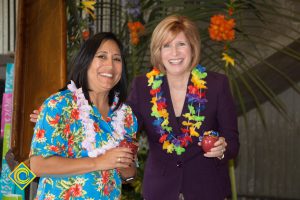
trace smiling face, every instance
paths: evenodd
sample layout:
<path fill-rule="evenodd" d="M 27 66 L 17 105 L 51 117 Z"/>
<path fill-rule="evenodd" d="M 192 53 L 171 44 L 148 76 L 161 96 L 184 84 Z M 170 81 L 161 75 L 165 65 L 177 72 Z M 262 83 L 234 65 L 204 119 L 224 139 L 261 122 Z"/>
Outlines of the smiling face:
<path fill-rule="evenodd" d="M 174 39 L 169 42 L 165 43 L 161 48 L 161 59 L 164 66 L 167 74 L 176 75 L 182 75 L 186 73 L 190 73 L 191 67 L 192 54 L 191 47 L 188 40 L 183 32 L 179 32 Z"/>
<path fill-rule="evenodd" d="M 122 59 L 120 50 L 116 42 L 112 40 L 108 40 L 102 42 L 102 43 L 96 52 L 87 72 L 88 78 L 88 85 L 90 90 L 97 92 L 109 92 L 118 82 L 121 78 L 122 70 Z"/>

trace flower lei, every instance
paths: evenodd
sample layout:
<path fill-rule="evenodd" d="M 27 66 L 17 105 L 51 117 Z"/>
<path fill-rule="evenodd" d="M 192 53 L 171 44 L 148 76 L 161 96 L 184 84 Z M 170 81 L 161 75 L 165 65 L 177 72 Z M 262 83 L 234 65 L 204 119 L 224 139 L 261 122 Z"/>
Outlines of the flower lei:
<path fill-rule="evenodd" d="M 123 139 L 126 132 L 124 127 L 125 113 L 128 106 L 123 104 L 118 110 L 114 112 L 112 119 L 112 124 L 113 130 L 111 136 L 105 144 L 98 148 L 96 148 L 96 139 L 95 141 L 96 134 L 94 128 L 94 121 L 89 116 L 92 109 L 85 97 L 83 93 L 82 88 L 77 89 L 75 84 L 71 79 L 71 83 L 66 87 L 72 92 L 75 97 L 76 103 L 78 107 L 79 113 L 79 118 L 82 122 L 83 126 L 83 132 L 85 133 L 85 137 L 82 142 L 82 147 L 87 150 L 89 157 L 97 157 L 97 156 L 105 153 L 106 151 L 119 145 L 119 142 Z M 112 109 L 114 108 L 118 101 L 118 97 L 116 94 L 113 104 Z"/>
<path fill-rule="evenodd" d="M 152 86 L 151 87 L 150 93 L 152 97 L 151 101 L 152 105 L 152 111 L 151 116 L 156 118 L 153 122 L 156 132 L 160 134 L 159 142 L 163 144 L 162 148 L 168 152 L 166 153 L 172 153 L 175 151 L 177 155 L 181 155 L 185 150 L 185 149 L 192 141 L 192 136 L 197 137 L 201 135 L 195 130 L 200 128 L 205 117 L 199 114 L 205 109 L 205 103 L 207 102 L 205 89 L 207 89 L 206 85 L 206 81 L 203 79 L 207 76 L 206 69 L 200 65 L 197 65 L 191 72 L 191 81 L 193 84 L 188 85 L 188 91 L 186 96 L 188 104 L 188 110 L 190 111 L 182 115 L 187 119 L 182 122 L 181 134 L 177 136 L 173 133 L 172 129 L 169 125 L 169 114 L 166 108 L 167 108 L 166 99 L 163 95 L 161 89 L 162 81 L 164 74 L 160 72 L 157 68 L 153 68 L 153 70 L 146 74 L 148 81 L 148 86 Z"/>

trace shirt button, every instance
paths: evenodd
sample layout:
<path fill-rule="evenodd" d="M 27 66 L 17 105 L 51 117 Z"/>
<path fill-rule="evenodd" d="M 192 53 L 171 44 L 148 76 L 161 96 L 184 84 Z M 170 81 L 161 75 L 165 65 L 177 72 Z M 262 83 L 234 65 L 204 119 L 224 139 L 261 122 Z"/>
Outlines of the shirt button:
<path fill-rule="evenodd" d="M 183 163 L 181 162 L 183 161 L 177 161 L 176 166 L 179 168 L 181 168 Z"/>

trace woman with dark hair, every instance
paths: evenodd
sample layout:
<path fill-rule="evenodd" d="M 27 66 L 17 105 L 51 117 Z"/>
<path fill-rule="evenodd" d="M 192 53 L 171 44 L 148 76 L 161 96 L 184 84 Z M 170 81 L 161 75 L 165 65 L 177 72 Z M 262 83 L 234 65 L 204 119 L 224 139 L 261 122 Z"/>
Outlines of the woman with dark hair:
<path fill-rule="evenodd" d="M 110 199 L 120 199 L 122 180 L 131 179 L 136 174 L 136 168 L 134 162 L 136 156 L 130 148 L 119 146 L 121 141 L 133 142 L 136 137 L 137 121 L 130 107 L 124 104 L 126 97 L 126 84 L 125 65 L 121 42 L 111 33 L 98 33 L 84 43 L 72 64 L 73 69 L 68 85 L 59 92 L 49 97 L 40 108 L 31 145 L 30 158 L 30 168 L 40 179 L 36 199 Z"/>

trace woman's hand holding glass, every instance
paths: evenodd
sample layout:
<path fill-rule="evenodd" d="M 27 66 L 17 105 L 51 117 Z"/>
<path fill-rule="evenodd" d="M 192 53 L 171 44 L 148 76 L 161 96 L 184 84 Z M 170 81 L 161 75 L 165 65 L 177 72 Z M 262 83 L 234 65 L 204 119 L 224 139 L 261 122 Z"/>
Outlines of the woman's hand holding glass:
<path fill-rule="evenodd" d="M 102 170 L 107 170 L 116 168 L 120 169 L 124 168 L 128 168 L 134 165 L 134 161 L 135 154 L 134 156 L 133 153 L 130 148 L 124 147 L 117 147 L 106 151 L 104 154 L 95 158 L 96 168 Z"/>

